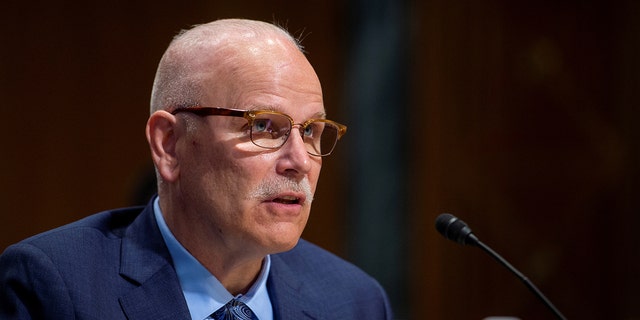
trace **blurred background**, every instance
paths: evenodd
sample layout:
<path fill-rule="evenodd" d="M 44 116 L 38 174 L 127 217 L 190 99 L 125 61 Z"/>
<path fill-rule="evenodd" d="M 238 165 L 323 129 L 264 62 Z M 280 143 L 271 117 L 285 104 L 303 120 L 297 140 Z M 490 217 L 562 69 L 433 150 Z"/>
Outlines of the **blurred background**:
<path fill-rule="evenodd" d="M 434 219 L 446 211 L 466 221 L 480 238 L 526 274 L 569 319 L 640 319 L 640 244 L 633 231 L 639 222 L 640 148 L 639 108 L 640 70 L 640 2 L 630 0 L 506 1 L 383 0 L 239 1 L 7 1 L 0 3 L 0 99 L 1 107 L 0 196 L 0 250 L 26 237 L 106 209 L 145 203 L 153 191 L 152 166 L 144 134 L 151 86 L 157 64 L 170 39 L 181 29 L 220 18 L 241 17 L 277 22 L 300 36 L 323 84 L 329 117 L 350 126 L 334 154 L 325 160 L 312 215 L 304 237 L 358 265 L 378 279 L 389 292 L 398 319 L 481 319 L 488 316 L 515 316 L 525 319 L 549 319 L 553 316 L 515 277 L 478 249 L 447 241 L 434 230 Z"/>

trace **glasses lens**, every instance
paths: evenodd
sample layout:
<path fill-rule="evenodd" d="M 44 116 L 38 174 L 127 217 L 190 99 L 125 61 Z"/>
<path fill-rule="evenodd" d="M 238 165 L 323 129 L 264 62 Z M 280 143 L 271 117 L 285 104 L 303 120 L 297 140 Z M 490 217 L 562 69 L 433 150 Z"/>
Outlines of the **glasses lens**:
<path fill-rule="evenodd" d="M 260 147 L 272 149 L 280 148 L 286 141 L 291 131 L 291 119 L 282 114 L 265 112 L 256 114 L 253 118 L 251 129 L 251 139 L 254 144 Z M 320 156 L 325 156 L 330 154 L 334 148 L 338 139 L 339 133 L 339 127 L 332 123 L 319 118 L 308 122 L 306 126 L 299 128 L 309 154 Z"/>
<path fill-rule="evenodd" d="M 266 148 L 279 148 L 286 140 L 291 128 L 291 121 L 285 116 L 280 114 L 270 113 L 260 113 L 262 114 L 257 114 L 253 120 L 251 130 L 251 140 L 258 146 Z"/>
<path fill-rule="evenodd" d="M 335 146 L 338 138 L 338 127 L 331 123 L 320 120 L 317 120 L 310 123 L 304 128 L 302 132 L 307 149 L 308 152 L 313 155 L 324 156 L 330 154 Z"/>

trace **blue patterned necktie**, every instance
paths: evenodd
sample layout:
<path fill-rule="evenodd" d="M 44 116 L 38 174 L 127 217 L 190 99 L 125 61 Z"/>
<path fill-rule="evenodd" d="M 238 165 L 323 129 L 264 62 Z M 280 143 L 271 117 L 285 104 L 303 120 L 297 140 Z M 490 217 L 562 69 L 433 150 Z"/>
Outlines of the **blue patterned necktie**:
<path fill-rule="evenodd" d="M 259 320 L 257 317 L 247 305 L 235 299 L 233 299 L 225 305 L 212 314 L 211 318 L 215 320 Z"/>

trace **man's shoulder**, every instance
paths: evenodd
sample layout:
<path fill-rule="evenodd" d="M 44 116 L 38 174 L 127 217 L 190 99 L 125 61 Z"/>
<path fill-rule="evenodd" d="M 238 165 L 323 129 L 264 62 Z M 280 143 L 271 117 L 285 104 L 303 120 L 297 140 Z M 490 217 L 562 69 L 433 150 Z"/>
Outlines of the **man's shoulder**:
<path fill-rule="evenodd" d="M 96 213 L 76 221 L 35 235 L 25 239 L 9 247 L 35 247 L 42 251 L 55 250 L 57 247 L 71 254 L 75 253 L 70 248 L 78 249 L 78 245 L 95 246 L 100 246 L 100 241 L 105 240 L 121 238 L 125 231 L 140 214 L 145 207 L 130 207 L 104 211 Z"/>
<path fill-rule="evenodd" d="M 0 276 L 4 272 L 9 272 L 5 276 L 15 272 L 17 277 L 32 277 L 26 273 L 44 273 L 47 269 L 53 274 L 57 274 L 66 279 L 97 279 L 102 276 L 112 279 L 113 275 L 110 271 L 118 266 L 122 252 L 123 239 L 128 237 L 130 227 L 139 221 L 140 214 L 145 210 L 141 207 L 131 207 L 100 212 L 51 230 L 30 237 L 8 247 L 0 256 Z"/>
<path fill-rule="evenodd" d="M 124 307 L 133 312 L 141 311 L 136 307 L 151 299 L 156 299 L 156 303 L 162 304 L 168 301 L 179 301 L 175 297 L 182 297 L 175 273 L 169 266 L 170 259 L 157 228 L 152 209 L 148 205 L 147 209 L 137 207 L 104 211 L 29 238 L 8 247 L 0 256 L 0 304 L 0 318 L 9 313 L 20 311 L 27 315 L 27 308 L 33 307 L 31 316 L 46 312 L 57 315 L 61 318 L 72 318 L 79 315 L 102 315 L 106 318 L 120 318 Z M 179 305 L 172 312 L 184 313 L 187 305 Z M 145 290 L 134 290 L 144 284 L 147 291 L 158 293 L 145 296 Z M 158 277 L 159 281 L 146 281 L 152 277 Z"/>

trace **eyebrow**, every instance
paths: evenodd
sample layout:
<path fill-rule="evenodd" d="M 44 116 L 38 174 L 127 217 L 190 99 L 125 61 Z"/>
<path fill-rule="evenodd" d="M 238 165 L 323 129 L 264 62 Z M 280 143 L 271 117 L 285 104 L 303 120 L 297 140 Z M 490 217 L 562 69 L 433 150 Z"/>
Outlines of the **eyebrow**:
<path fill-rule="evenodd" d="M 273 106 L 265 106 L 253 105 L 244 110 L 249 111 L 270 111 L 283 113 L 282 111 Z M 326 119 L 327 115 L 325 111 L 321 111 L 316 113 L 311 117 L 308 119 Z"/>
<path fill-rule="evenodd" d="M 319 112 L 315 114 L 315 117 L 322 119 L 326 119 L 327 115 L 326 112 L 322 111 L 323 112 Z"/>

